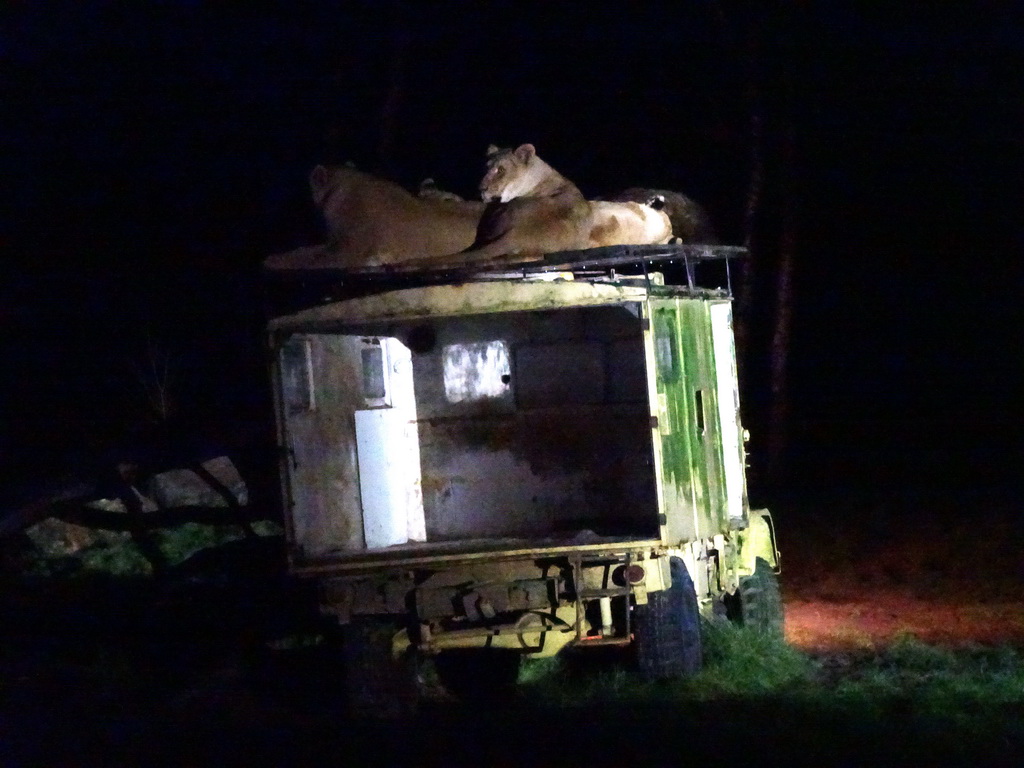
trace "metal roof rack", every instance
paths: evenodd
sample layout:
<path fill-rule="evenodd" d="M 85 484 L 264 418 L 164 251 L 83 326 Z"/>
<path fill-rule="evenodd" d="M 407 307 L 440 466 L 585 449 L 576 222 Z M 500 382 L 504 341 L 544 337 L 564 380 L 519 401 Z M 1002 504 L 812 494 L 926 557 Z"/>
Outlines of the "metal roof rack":
<path fill-rule="evenodd" d="M 542 259 L 496 265 L 467 263 L 429 269 L 417 268 L 415 262 L 381 267 L 350 269 L 325 268 L 265 270 L 266 275 L 293 285 L 300 282 L 305 290 L 319 295 L 318 299 L 309 294 L 303 303 L 315 303 L 394 289 L 481 281 L 550 279 L 557 274 L 572 273 L 573 279 L 616 282 L 624 278 L 642 280 L 650 288 L 652 267 L 678 274 L 686 283 L 668 281 L 669 285 L 685 285 L 689 291 L 698 291 L 697 268 L 702 264 L 716 262 L 724 265 L 725 291 L 732 294 L 730 260 L 747 256 L 746 248 L 735 246 L 688 244 L 666 244 L 662 245 L 620 245 L 546 254 Z M 619 270 L 632 267 L 638 274 L 625 275 Z"/>

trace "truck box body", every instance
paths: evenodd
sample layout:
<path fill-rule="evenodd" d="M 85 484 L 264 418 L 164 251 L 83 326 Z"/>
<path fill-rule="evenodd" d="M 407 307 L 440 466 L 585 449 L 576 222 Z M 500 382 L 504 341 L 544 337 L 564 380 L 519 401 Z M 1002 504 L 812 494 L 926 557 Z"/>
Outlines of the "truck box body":
<path fill-rule="evenodd" d="M 479 552 L 604 547 L 640 540 L 670 546 L 727 530 L 730 519 L 745 516 L 742 445 L 739 436 L 735 371 L 729 301 L 673 295 L 674 289 L 575 282 L 487 282 L 407 289 L 313 308 L 274 321 L 282 439 L 288 454 L 286 475 L 292 555 L 297 569 L 468 558 Z"/>
<path fill-rule="evenodd" d="M 408 642 L 430 651 L 483 643 L 530 653 L 552 653 L 565 644 L 631 643 L 631 614 L 656 594 L 682 588 L 706 616 L 716 612 L 761 559 L 777 565 L 769 515 L 748 508 L 729 291 L 663 284 L 659 273 L 624 278 L 613 269 L 585 269 L 575 262 L 570 271 L 552 273 L 547 265 L 505 274 L 474 273 L 459 279 L 411 281 L 413 286 L 377 285 L 348 298 L 324 301 L 274 318 L 269 325 L 289 559 L 293 572 L 320 580 L 322 609 L 346 624 L 363 615 L 397 619 Z"/>

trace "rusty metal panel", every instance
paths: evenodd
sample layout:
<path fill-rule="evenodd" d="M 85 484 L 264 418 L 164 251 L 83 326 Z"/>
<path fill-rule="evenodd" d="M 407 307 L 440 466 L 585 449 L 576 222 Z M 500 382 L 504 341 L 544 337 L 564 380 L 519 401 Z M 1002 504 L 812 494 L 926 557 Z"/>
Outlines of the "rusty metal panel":
<path fill-rule="evenodd" d="M 283 437 L 289 480 L 287 491 L 289 495 L 291 543 L 300 558 L 316 557 L 332 551 L 362 549 L 364 545 L 359 487 L 355 429 L 352 414 L 364 406 L 360 354 L 361 346 L 358 338 L 321 334 L 303 334 L 298 337 L 308 351 L 312 393 L 309 408 L 292 407 L 283 402 Z"/>
<path fill-rule="evenodd" d="M 656 510 L 649 457 L 649 432 L 645 416 L 619 410 L 612 414 L 607 407 L 601 411 L 581 408 L 500 418 L 472 418 L 421 422 L 424 499 L 429 540 L 459 539 L 474 536 L 550 536 L 562 532 L 570 536 L 589 531 L 604 536 L 617 532 L 654 535 Z"/>
<path fill-rule="evenodd" d="M 525 286 L 505 286 L 521 305 L 492 290 L 463 292 L 447 286 L 467 302 L 443 307 L 452 314 L 399 316 L 384 324 L 378 315 L 351 322 L 364 311 L 333 305 L 325 316 L 303 316 L 278 325 L 275 335 L 301 341 L 306 359 L 290 348 L 290 363 L 281 358 L 277 395 L 286 452 L 285 487 L 290 506 L 289 534 L 297 570 L 316 569 L 334 563 L 411 562 L 499 553 L 603 547 L 612 542 L 657 541 L 659 529 L 643 320 L 639 301 L 624 301 L 621 287 L 588 285 L 568 292 L 583 305 L 554 307 L 564 286 L 543 286 L 543 292 L 509 290 Z M 419 456 L 425 537 L 392 535 L 379 539 L 365 530 L 367 496 L 375 481 L 360 476 L 357 413 L 398 404 L 399 392 L 366 368 L 386 358 L 373 347 L 377 337 L 399 343 L 409 354 L 407 394 Z M 380 298 L 378 311 L 431 309 L 425 296 L 394 304 Z M 492 311 L 465 313 L 467 307 Z"/>
<path fill-rule="evenodd" d="M 656 510 L 645 385 L 642 373 L 642 335 L 638 313 L 620 305 L 465 317 L 433 322 L 435 347 L 414 356 L 428 541 L 484 536 L 548 536 L 564 532 L 620 530 L 647 535 L 656 534 Z M 486 340 L 503 343 L 513 360 L 506 389 L 492 396 L 454 402 L 443 390 L 445 351 L 456 345 L 477 345 Z"/>

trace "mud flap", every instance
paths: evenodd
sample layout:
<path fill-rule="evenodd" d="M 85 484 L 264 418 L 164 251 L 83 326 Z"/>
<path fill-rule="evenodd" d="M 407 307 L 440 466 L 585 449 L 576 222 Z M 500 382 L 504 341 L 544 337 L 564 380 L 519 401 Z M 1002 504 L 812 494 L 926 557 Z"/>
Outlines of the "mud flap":
<path fill-rule="evenodd" d="M 781 558 L 777 546 L 773 521 L 770 513 L 767 509 L 751 510 L 749 524 L 746 530 L 739 533 L 738 538 L 740 549 L 741 561 L 745 570 L 749 573 L 755 572 L 757 560 L 761 559 L 777 574 L 781 572 Z"/>

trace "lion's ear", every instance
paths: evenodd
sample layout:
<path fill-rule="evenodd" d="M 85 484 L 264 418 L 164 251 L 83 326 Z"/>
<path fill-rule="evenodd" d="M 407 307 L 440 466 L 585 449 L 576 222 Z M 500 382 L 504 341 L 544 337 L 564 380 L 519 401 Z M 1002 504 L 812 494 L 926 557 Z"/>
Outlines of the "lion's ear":
<path fill-rule="evenodd" d="M 326 167 L 322 165 L 318 165 L 311 171 L 309 180 L 311 189 L 315 192 L 322 189 L 326 186 L 329 174 L 329 173 Z"/>
<path fill-rule="evenodd" d="M 535 156 L 536 152 L 534 145 L 528 143 L 520 146 L 515 150 L 515 154 L 518 160 L 524 163 L 528 162 Z"/>
<path fill-rule="evenodd" d="M 488 158 L 500 152 L 500 148 L 493 144 L 490 144 L 487 149 L 486 154 Z"/>

